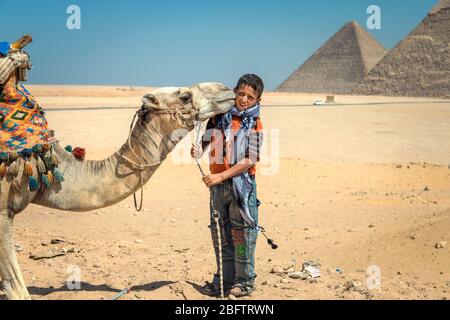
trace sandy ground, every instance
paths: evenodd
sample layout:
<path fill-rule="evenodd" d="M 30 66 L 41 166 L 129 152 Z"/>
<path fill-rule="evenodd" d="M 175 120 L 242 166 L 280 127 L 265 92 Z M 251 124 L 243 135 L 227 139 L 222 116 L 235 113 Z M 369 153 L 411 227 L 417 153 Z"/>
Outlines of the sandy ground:
<path fill-rule="evenodd" d="M 257 247 L 257 291 L 249 299 L 450 299 L 450 101 L 433 99 L 339 96 L 337 105 L 313 107 L 312 102 L 323 95 L 312 95 L 267 93 L 264 97 L 262 116 L 267 135 L 263 158 L 257 173 L 261 223 L 280 246 L 273 251 L 260 236 Z M 16 218 L 16 242 L 23 250 L 18 253 L 24 276 L 33 299 L 110 299 L 125 287 L 132 290 L 120 299 L 211 299 L 199 293 L 198 288 L 212 278 L 215 266 L 208 224 L 208 193 L 193 162 L 177 163 L 176 158 L 186 153 L 190 141 L 187 137 L 159 169 L 145 187 L 144 212 L 135 213 L 132 197 L 115 206 L 87 213 L 62 212 L 32 205 Z M 47 111 L 47 117 L 62 145 L 86 147 L 88 159 L 101 159 L 111 154 L 125 142 L 131 118 L 147 88 L 29 86 Z M 291 266 L 294 259 L 299 272 L 303 261 L 310 260 L 320 264 L 321 277 L 314 280 L 289 279 L 285 274 L 270 273 L 275 268 Z M 78 270 L 82 281 L 80 290 L 72 290 L 65 285 L 68 277 Z M 49 259 L 34 260 L 29 256 L 64 249 L 68 251 L 65 255 Z M 369 290 L 366 284 L 373 276 L 369 272 L 378 268 L 381 274 L 381 287 Z M 51 244 L 51 239 L 62 239 L 67 242 Z M 439 242 L 444 248 L 435 248 Z"/>

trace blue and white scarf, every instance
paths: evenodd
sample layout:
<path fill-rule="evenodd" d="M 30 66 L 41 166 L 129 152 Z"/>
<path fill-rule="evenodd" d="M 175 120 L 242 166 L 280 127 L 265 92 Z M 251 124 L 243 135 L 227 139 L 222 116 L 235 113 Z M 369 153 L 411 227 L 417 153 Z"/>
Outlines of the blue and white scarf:
<path fill-rule="evenodd" d="M 231 123 L 232 121 L 232 116 L 236 116 L 242 119 L 240 128 L 237 132 L 233 150 L 234 151 L 233 158 L 235 164 L 245 158 L 246 153 L 249 143 L 249 136 L 255 124 L 256 118 L 260 117 L 260 105 L 258 104 L 244 111 L 239 111 L 235 105 L 234 107 L 220 118 L 217 124 L 217 128 L 222 130 L 225 136 L 225 140 L 227 143 L 232 135 Z M 241 215 L 245 221 L 249 224 L 251 228 L 259 230 L 259 227 L 253 218 L 251 217 L 248 205 L 249 197 L 253 190 L 253 184 L 248 171 L 242 173 L 233 177 L 232 179 L 234 195 L 239 205 Z"/>

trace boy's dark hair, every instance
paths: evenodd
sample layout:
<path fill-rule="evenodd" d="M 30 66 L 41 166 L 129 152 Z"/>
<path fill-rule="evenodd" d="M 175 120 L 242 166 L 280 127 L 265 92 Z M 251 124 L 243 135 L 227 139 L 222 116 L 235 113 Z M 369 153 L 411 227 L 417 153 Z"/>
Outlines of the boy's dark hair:
<path fill-rule="evenodd" d="M 264 84 L 261 78 L 258 76 L 254 74 L 245 74 L 239 79 L 237 84 L 235 88 L 235 91 L 243 86 L 249 85 L 250 86 L 258 93 L 258 99 L 260 99 L 264 90 Z"/>

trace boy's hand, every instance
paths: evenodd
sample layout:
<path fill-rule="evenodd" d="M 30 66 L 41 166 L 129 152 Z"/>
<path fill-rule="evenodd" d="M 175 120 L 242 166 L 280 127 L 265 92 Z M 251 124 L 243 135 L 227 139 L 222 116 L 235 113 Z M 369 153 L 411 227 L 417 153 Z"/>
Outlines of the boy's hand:
<path fill-rule="evenodd" d="M 224 181 L 224 176 L 221 174 L 211 174 L 203 177 L 203 181 L 208 188 L 221 183 Z"/>
<path fill-rule="evenodd" d="M 191 157 L 195 159 L 199 159 L 203 156 L 203 152 L 202 145 L 200 144 L 193 144 L 191 150 Z"/>

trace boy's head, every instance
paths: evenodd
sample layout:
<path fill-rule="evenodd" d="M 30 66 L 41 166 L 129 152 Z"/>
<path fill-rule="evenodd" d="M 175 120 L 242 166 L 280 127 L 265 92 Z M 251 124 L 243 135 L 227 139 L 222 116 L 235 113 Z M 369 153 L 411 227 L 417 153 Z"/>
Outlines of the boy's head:
<path fill-rule="evenodd" d="M 243 111 L 255 105 L 261 101 L 261 97 L 264 90 L 264 85 L 262 79 L 256 75 L 252 74 L 246 74 L 240 78 L 234 90 L 236 97 L 235 104 L 239 111 Z"/>

